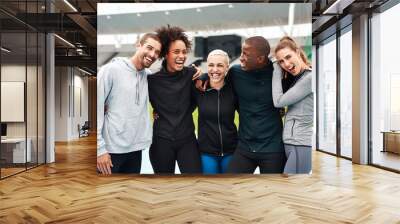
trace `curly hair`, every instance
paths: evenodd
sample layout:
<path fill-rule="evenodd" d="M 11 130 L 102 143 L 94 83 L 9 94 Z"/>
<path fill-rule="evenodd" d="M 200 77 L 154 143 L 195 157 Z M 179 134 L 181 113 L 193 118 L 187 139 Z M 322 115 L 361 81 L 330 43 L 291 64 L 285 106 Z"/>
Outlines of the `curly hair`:
<path fill-rule="evenodd" d="M 184 32 L 185 32 L 182 28 L 175 26 L 172 27 L 169 25 L 158 28 L 156 31 L 155 31 L 161 41 L 162 47 L 162 49 L 160 53 L 160 58 L 164 58 L 167 54 L 169 52 L 170 46 L 171 43 L 177 40 L 180 40 L 184 42 L 188 51 L 190 50 L 192 45 L 188 37 Z"/>

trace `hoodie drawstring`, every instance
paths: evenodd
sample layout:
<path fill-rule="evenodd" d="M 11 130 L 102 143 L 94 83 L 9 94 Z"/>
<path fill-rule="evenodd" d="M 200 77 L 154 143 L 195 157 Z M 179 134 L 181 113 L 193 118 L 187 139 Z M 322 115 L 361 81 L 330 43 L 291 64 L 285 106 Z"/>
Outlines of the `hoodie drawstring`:
<path fill-rule="evenodd" d="M 140 85 L 139 87 L 140 79 L 140 74 L 139 76 L 138 72 L 136 72 L 137 81 L 136 86 L 136 91 L 135 104 L 138 105 L 139 105 L 139 99 L 140 101 L 139 93 L 139 89 Z"/>
<path fill-rule="evenodd" d="M 137 71 L 134 66 L 129 60 L 129 59 L 124 58 L 126 59 L 122 59 L 122 60 L 128 67 L 129 68 L 135 72 L 136 79 L 137 81 L 136 85 L 135 100 L 135 104 L 138 105 L 140 104 L 140 94 L 139 96 L 140 90 L 139 92 L 141 77 L 140 72 Z M 120 58 L 116 58 L 112 60 L 121 60 Z"/>

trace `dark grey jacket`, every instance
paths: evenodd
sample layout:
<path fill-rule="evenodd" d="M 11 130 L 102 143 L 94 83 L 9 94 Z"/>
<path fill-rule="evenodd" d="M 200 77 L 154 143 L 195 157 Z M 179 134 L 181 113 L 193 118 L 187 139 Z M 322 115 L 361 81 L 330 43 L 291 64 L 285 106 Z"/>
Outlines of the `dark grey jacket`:
<path fill-rule="evenodd" d="M 285 119 L 283 134 L 283 142 L 287 144 L 308 146 L 312 146 L 313 122 L 313 105 L 314 107 L 312 88 L 312 75 L 311 70 L 306 70 L 302 76 L 287 92 L 283 93 L 282 88 L 282 70 L 278 64 L 274 62 L 273 87 L 273 99 L 275 107 L 283 107 L 288 106 L 288 110 Z"/>

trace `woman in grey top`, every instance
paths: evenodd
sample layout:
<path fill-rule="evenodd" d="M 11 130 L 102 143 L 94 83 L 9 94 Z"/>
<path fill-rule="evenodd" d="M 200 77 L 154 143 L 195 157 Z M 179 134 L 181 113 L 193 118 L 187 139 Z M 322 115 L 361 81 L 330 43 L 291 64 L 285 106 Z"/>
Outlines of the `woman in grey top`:
<path fill-rule="evenodd" d="M 285 120 L 283 135 L 283 139 L 285 146 L 285 151 L 287 158 L 287 162 L 284 169 L 284 174 L 303 173 L 310 173 L 312 161 L 311 156 L 311 150 L 313 127 L 313 104 L 312 81 L 312 76 L 309 63 L 303 51 L 295 42 L 291 37 L 283 37 L 280 41 L 275 49 L 275 54 L 278 63 L 274 63 L 273 88 L 273 99 L 275 107 L 288 107 Z M 291 82 L 287 85 L 284 83 L 288 81 L 285 77 L 292 76 Z M 282 89 L 282 81 L 286 87 Z"/>

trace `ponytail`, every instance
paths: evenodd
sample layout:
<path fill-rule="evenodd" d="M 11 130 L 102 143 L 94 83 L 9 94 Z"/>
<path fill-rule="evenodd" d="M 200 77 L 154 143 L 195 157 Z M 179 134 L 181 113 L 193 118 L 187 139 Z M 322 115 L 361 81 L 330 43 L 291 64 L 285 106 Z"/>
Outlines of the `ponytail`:
<path fill-rule="evenodd" d="M 294 40 L 294 39 L 288 36 L 285 36 L 281 38 L 278 44 L 275 49 L 275 55 L 280 50 L 284 48 L 289 48 L 294 51 L 296 52 L 298 51 L 302 60 L 306 65 L 310 67 L 311 65 L 311 63 L 309 62 L 307 57 L 304 52 L 302 48 L 300 48 Z"/>

